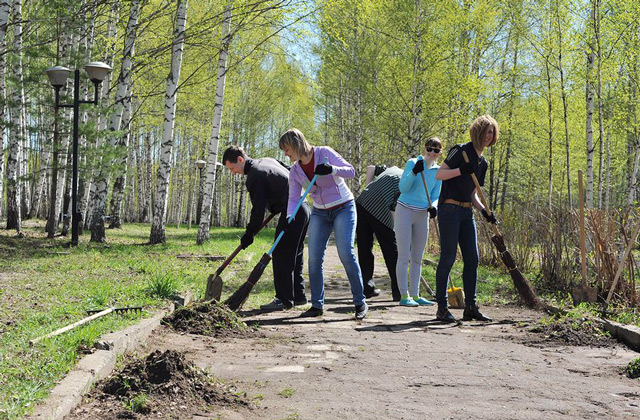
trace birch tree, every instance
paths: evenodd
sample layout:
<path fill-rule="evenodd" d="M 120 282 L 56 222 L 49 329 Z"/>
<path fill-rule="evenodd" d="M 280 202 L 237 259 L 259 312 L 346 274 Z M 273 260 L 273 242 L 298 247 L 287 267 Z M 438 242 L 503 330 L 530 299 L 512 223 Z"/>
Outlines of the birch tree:
<path fill-rule="evenodd" d="M 171 68 L 167 78 L 165 98 L 163 134 L 160 155 L 160 161 L 157 176 L 157 187 L 155 199 L 155 206 L 150 236 L 150 244 L 164 243 L 166 239 L 165 234 L 165 226 L 167 215 L 172 158 L 178 85 L 180 74 L 185 37 L 188 0 L 178 0 L 174 37 L 172 48 Z"/>
<path fill-rule="evenodd" d="M 122 62 L 114 103 L 114 108 L 110 118 L 108 129 L 109 135 L 109 145 L 112 150 L 118 145 L 119 137 L 116 132 L 120 130 L 125 98 L 128 93 L 131 77 L 135 44 L 139 17 L 142 4 L 142 0 L 132 0 L 131 7 L 126 31 Z M 105 242 L 104 217 L 106 213 L 106 203 L 109 180 L 109 176 L 110 164 L 103 163 L 95 182 L 96 186 L 95 191 L 93 211 L 90 224 L 91 236 L 91 242 Z"/>
<path fill-rule="evenodd" d="M 21 231 L 21 209 L 20 186 L 18 182 L 19 177 L 20 163 L 23 141 L 23 118 L 24 92 L 22 70 L 22 0 L 14 0 L 12 21 L 14 32 L 14 47 L 16 54 L 16 61 L 14 64 L 14 72 L 13 76 L 16 85 L 13 90 L 11 109 L 11 120 L 9 146 L 9 152 L 7 166 L 7 229 L 15 229 L 19 234 Z"/>
<path fill-rule="evenodd" d="M 5 106 L 6 87 L 5 83 L 6 51 L 6 36 L 11 6 L 11 0 L 1 0 L 0 3 L 0 219 L 3 215 L 4 193 L 3 189 L 4 185 L 3 181 L 4 179 L 4 166 L 5 154 L 4 150 Z"/>
<path fill-rule="evenodd" d="M 232 14 L 232 1 L 225 6 L 223 25 L 222 23 L 222 39 L 217 68 L 216 89 L 214 105 L 214 115 L 207 162 L 205 184 L 199 228 L 197 236 L 197 244 L 202 244 L 209 240 L 210 232 L 210 223 L 216 174 L 216 168 L 221 125 L 227 68 L 227 56 L 231 40 L 231 35 L 230 30 Z"/>
<path fill-rule="evenodd" d="M 593 134 L 594 89 L 592 83 L 595 58 L 595 49 L 592 38 L 590 36 L 587 47 L 587 56 L 586 79 L 585 87 L 586 105 L 586 116 L 585 123 L 586 145 L 587 175 L 586 200 L 588 208 L 593 208 L 594 181 L 593 164 L 594 151 Z M 595 11 L 596 7 L 595 2 L 598 0 L 591 0 L 591 21 L 589 27 L 595 20 Z"/>

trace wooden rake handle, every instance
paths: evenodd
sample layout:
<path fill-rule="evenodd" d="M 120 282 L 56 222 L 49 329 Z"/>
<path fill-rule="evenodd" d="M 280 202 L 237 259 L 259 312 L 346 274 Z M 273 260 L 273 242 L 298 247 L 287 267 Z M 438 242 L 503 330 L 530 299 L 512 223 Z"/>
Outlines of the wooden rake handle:
<path fill-rule="evenodd" d="M 491 216 L 492 212 L 487 202 L 483 192 L 475 174 L 476 173 L 470 173 L 471 176 L 476 188 L 479 197 L 481 202 L 485 208 L 486 212 Z M 491 222 L 495 235 L 502 236 L 496 224 L 492 223 Z M 463 149 L 462 154 L 464 159 L 466 163 L 470 163 L 467 153 Z"/>
<path fill-rule="evenodd" d="M 426 196 L 428 201 L 429 207 L 431 207 L 432 203 L 424 175 L 424 171 L 420 172 L 420 173 Z M 439 241 L 440 240 L 440 236 L 438 224 L 435 220 L 434 222 L 435 229 L 438 240 Z"/>
<path fill-rule="evenodd" d="M 238 254 L 242 249 L 242 245 L 239 245 L 233 252 L 222 264 L 216 271 L 216 275 L 220 275 L 222 272 L 231 262 Z M 260 227 L 256 233 L 257 233 L 261 230 L 275 217 L 275 213 L 272 213 L 265 219 Z"/>

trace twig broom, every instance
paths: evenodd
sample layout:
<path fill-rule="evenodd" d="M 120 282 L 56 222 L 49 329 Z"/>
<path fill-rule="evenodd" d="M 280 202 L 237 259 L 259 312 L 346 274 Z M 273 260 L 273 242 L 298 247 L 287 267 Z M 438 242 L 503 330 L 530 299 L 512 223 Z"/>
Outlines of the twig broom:
<path fill-rule="evenodd" d="M 503 262 L 508 269 L 518 293 L 523 299 L 528 307 L 533 308 L 541 306 L 541 303 L 537 297 L 530 283 L 518 269 L 512 256 L 506 247 L 503 237 L 496 224 L 491 224 L 494 231 L 494 236 L 492 236 L 492 241 L 498 251 Z M 471 172 L 471 176 L 475 185 L 479 197 L 487 213 L 491 216 L 492 212 L 486 200 L 475 174 Z M 464 150 L 462 153 L 465 162 L 469 163 L 469 158 Z"/>

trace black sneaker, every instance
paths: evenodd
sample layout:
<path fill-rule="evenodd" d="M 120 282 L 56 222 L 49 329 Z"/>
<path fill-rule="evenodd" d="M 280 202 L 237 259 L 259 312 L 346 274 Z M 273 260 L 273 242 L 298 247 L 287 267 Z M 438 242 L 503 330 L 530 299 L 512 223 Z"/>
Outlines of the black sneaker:
<path fill-rule="evenodd" d="M 305 296 L 305 298 L 301 299 L 298 299 L 294 301 L 294 306 L 303 306 L 307 304 L 308 302 L 308 301 Z"/>
<path fill-rule="evenodd" d="M 355 319 L 357 320 L 361 320 L 365 318 L 368 312 L 368 306 L 366 302 L 361 305 L 355 307 Z"/>
<path fill-rule="evenodd" d="M 448 323 L 454 323 L 457 321 L 454 317 L 449 311 L 447 307 L 443 305 L 439 305 L 438 308 L 436 315 L 436 319 L 443 322 Z"/>
<path fill-rule="evenodd" d="M 300 314 L 300 317 L 318 317 L 323 315 L 323 309 L 315 308 L 316 307 L 312 307 Z"/>
<path fill-rule="evenodd" d="M 493 320 L 492 319 L 484 315 L 479 311 L 479 307 L 476 305 L 467 306 L 464 310 L 462 320 L 465 321 L 475 320 L 488 322 Z"/>
<path fill-rule="evenodd" d="M 381 292 L 380 289 L 372 289 L 366 292 L 365 293 L 365 297 L 368 299 L 379 296 Z"/>
<path fill-rule="evenodd" d="M 266 304 L 260 306 L 260 309 L 264 311 L 277 311 L 287 309 L 289 308 L 284 304 L 285 303 L 277 298 L 275 298 L 270 302 Z"/>

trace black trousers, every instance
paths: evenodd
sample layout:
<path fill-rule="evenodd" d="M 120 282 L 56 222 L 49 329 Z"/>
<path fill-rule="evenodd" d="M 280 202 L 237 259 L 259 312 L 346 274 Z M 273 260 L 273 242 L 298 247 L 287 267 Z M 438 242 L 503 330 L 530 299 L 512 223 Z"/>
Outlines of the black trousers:
<path fill-rule="evenodd" d="M 373 280 L 374 265 L 375 259 L 372 251 L 374 242 L 374 234 L 379 242 L 391 281 L 392 295 L 395 300 L 399 300 L 401 296 L 398 288 L 396 272 L 396 267 L 398 256 L 397 244 L 394 231 L 375 218 L 367 211 L 360 204 L 356 203 L 357 218 L 356 235 L 356 240 L 358 252 L 358 257 L 363 279 L 364 289 L 365 295 L 373 291 L 375 284 Z"/>
<path fill-rule="evenodd" d="M 302 276 L 304 243 L 307 231 L 310 213 L 308 205 L 303 202 L 291 224 L 287 224 L 286 212 L 281 213 L 276 229 L 275 236 L 276 238 L 282 230 L 286 228 L 284 235 L 276 247 L 272 255 L 272 263 L 274 276 L 275 296 L 280 300 L 288 307 L 293 306 L 294 302 L 306 299 L 304 281 Z"/>

